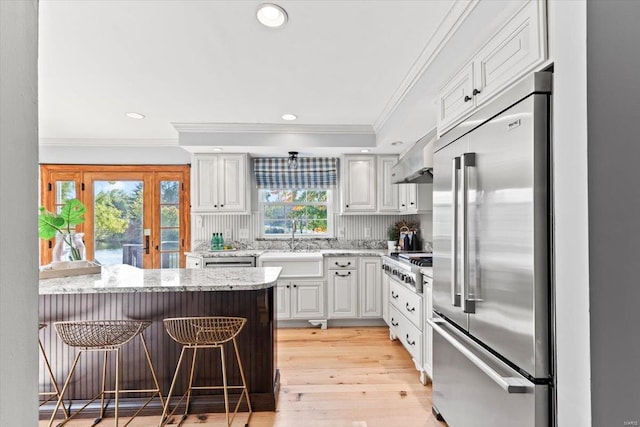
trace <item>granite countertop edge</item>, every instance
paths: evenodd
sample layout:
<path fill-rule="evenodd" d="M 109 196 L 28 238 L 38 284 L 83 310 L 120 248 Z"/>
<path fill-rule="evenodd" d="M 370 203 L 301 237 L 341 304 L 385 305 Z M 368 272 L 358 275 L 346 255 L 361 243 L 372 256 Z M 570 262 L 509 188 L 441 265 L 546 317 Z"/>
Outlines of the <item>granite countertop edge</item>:
<path fill-rule="evenodd" d="M 190 269 L 144 270 L 126 265 L 104 266 L 101 274 L 82 275 L 39 280 L 39 295 L 66 294 L 167 292 L 247 291 L 260 290 L 275 287 L 281 271 L 281 267 L 247 268 Z"/>
<path fill-rule="evenodd" d="M 197 251 L 185 252 L 185 255 L 196 256 L 232 257 L 249 256 L 253 256 L 258 257 L 266 253 L 280 253 L 284 252 L 289 253 L 320 253 L 323 257 L 334 256 L 380 256 L 388 254 L 388 250 L 384 249 L 329 249 L 307 250 L 292 251 L 288 250 L 273 250 L 243 250 L 221 251 Z"/>

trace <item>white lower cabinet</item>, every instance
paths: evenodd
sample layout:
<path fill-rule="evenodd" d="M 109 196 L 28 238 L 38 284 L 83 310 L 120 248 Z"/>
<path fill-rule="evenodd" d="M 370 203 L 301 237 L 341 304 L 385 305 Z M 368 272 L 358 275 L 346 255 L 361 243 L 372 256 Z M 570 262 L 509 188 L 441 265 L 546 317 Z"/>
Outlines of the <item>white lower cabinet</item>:
<path fill-rule="evenodd" d="M 382 317 L 386 324 L 390 326 L 389 305 L 389 276 L 385 273 L 381 274 L 382 294 Z"/>
<path fill-rule="evenodd" d="M 424 318 L 423 295 L 415 292 L 404 284 L 392 279 L 389 282 L 389 318 L 390 338 L 399 340 L 410 354 L 417 370 L 420 372 L 420 379 L 423 384 L 427 382 L 424 366 L 424 355 L 423 330 Z"/>
<path fill-rule="evenodd" d="M 327 259 L 328 310 L 328 319 L 366 319 L 382 317 L 382 288 L 381 259 L 376 255 L 375 257 L 331 257 Z"/>
<path fill-rule="evenodd" d="M 281 320 L 290 319 L 316 319 L 325 317 L 324 306 L 324 281 L 290 280 L 287 281 L 278 281 L 276 298 L 277 308 L 277 318 Z"/>
<path fill-rule="evenodd" d="M 382 286 L 381 259 L 378 257 L 360 257 L 358 261 L 358 282 L 360 317 L 365 318 L 378 318 L 382 317 Z"/>
<path fill-rule="evenodd" d="M 329 293 L 328 310 L 329 318 L 353 318 L 357 317 L 357 295 L 358 295 L 356 271 L 346 271 L 330 270 L 328 280 Z"/>
<path fill-rule="evenodd" d="M 426 323 L 426 319 L 432 317 L 432 312 L 433 308 L 432 303 L 432 279 L 429 277 L 424 277 L 423 283 L 424 315 L 425 319 L 423 335 L 423 364 L 426 374 L 431 378 L 433 378 L 432 346 L 433 336 L 433 330 L 431 326 Z"/>

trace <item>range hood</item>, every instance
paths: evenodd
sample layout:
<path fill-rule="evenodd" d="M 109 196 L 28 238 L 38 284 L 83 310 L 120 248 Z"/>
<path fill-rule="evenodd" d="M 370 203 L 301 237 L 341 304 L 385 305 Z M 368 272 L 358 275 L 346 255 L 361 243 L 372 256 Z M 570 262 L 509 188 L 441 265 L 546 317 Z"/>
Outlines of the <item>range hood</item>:
<path fill-rule="evenodd" d="M 433 148 L 436 137 L 436 130 L 433 130 L 415 143 L 399 160 L 397 164 L 392 167 L 391 172 L 391 181 L 393 184 L 414 183 L 433 183 Z"/>

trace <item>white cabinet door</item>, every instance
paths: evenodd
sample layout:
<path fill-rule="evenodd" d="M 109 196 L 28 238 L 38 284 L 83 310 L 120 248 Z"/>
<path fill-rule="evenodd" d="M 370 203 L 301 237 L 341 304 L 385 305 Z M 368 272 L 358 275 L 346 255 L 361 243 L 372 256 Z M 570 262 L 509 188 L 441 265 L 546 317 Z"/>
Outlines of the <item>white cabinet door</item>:
<path fill-rule="evenodd" d="M 432 358 L 432 348 L 433 332 L 432 327 L 425 323 L 424 327 L 423 342 L 424 347 L 423 356 L 423 367 L 429 377 L 433 379 Z M 432 286 L 425 284 L 423 291 L 424 293 L 424 310 L 425 318 L 432 318 Z"/>
<path fill-rule="evenodd" d="M 442 134 L 454 123 L 460 118 L 464 116 L 474 108 L 473 92 L 474 76 L 473 63 L 469 63 L 455 75 L 448 82 L 439 92 L 437 101 L 438 103 L 438 133 Z"/>
<path fill-rule="evenodd" d="M 191 212 L 198 211 L 218 211 L 218 205 L 217 198 L 218 170 L 217 166 L 218 160 L 217 155 L 198 154 L 193 156 L 191 179 L 191 187 L 192 191 L 191 202 Z"/>
<path fill-rule="evenodd" d="M 542 63 L 546 57 L 545 18 L 545 1 L 531 1 L 510 20 L 478 53 L 474 59 L 474 84 L 476 105 L 480 105 L 503 88 L 513 83 L 520 77 L 530 71 L 537 65 Z"/>
<path fill-rule="evenodd" d="M 289 282 L 278 282 L 276 288 L 276 315 L 277 319 L 291 319 L 291 286 Z"/>
<path fill-rule="evenodd" d="M 249 213 L 247 182 L 247 154 L 227 154 L 223 155 L 205 154 L 194 154 L 192 162 L 191 186 L 192 190 L 192 202 L 191 211 L 205 213 L 225 213 L 229 212 L 240 213 Z"/>
<path fill-rule="evenodd" d="M 381 275 L 382 291 L 382 316 L 387 325 L 390 325 L 389 308 L 389 278 L 386 274 L 382 273 Z"/>
<path fill-rule="evenodd" d="M 431 212 L 433 208 L 432 195 L 433 184 L 405 184 L 406 190 L 406 200 L 407 202 L 406 213 L 411 214 Z"/>
<path fill-rule="evenodd" d="M 242 154 L 232 154 L 228 155 L 219 155 L 219 166 L 218 195 L 219 207 L 221 211 L 230 212 L 246 212 L 247 191 L 246 178 L 246 156 Z"/>
<path fill-rule="evenodd" d="M 399 212 L 402 214 L 407 214 L 409 210 L 410 186 L 416 184 L 398 184 L 399 198 Z"/>
<path fill-rule="evenodd" d="M 399 211 L 399 185 L 391 183 L 391 168 L 398 162 L 398 156 L 394 155 L 387 155 L 383 156 L 378 156 L 377 161 L 378 188 L 377 191 L 378 211 L 396 213 Z"/>
<path fill-rule="evenodd" d="M 292 281 L 291 286 L 292 310 L 291 317 L 298 319 L 312 319 L 324 317 L 324 283 L 315 281 L 304 282 L 298 281 Z"/>
<path fill-rule="evenodd" d="M 382 283 L 381 260 L 379 257 L 360 257 L 358 269 L 358 285 L 360 305 L 360 317 L 367 318 L 377 318 L 382 317 Z"/>
<path fill-rule="evenodd" d="M 342 195 L 342 202 L 341 211 L 346 213 L 355 212 L 376 212 L 376 162 L 374 156 L 345 156 L 344 159 Z"/>
<path fill-rule="evenodd" d="M 328 318 L 357 318 L 357 309 L 358 303 L 357 298 L 358 292 L 358 284 L 356 278 L 356 270 L 328 270 Z"/>

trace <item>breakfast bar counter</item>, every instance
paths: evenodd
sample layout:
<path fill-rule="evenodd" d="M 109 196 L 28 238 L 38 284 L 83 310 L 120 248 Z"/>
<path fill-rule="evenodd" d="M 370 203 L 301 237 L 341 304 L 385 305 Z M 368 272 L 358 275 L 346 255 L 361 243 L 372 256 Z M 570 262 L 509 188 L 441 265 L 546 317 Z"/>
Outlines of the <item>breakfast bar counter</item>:
<path fill-rule="evenodd" d="M 165 331 L 162 319 L 172 317 L 205 316 L 234 316 L 248 318 L 247 323 L 237 338 L 241 358 L 243 362 L 253 409 L 257 411 L 275 411 L 279 376 L 276 365 L 274 289 L 281 269 L 277 267 L 253 268 L 186 269 L 143 270 L 126 265 L 103 266 L 100 274 L 84 275 L 40 280 L 39 293 L 39 321 L 50 326 L 40 332 L 40 337 L 51 362 L 58 384 L 64 380 L 73 361 L 75 350 L 64 345 L 58 337 L 53 326 L 55 321 L 78 320 L 114 320 L 125 319 L 148 320 L 153 323 L 144 333 L 158 377 L 163 395 L 167 395 L 181 348 Z M 136 341 L 127 344 L 122 354 L 121 384 L 123 388 L 136 389 L 148 387 L 153 382 L 147 368 L 143 350 Z M 96 354 L 86 358 L 76 375 L 67 395 L 74 404 L 89 400 L 100 392 L 101 358 Z M 203 351 L 198 357 L 197 374 L 203 383 L 222 384 L 218 355 L 216 351 Z M 190 406 L 190 413 L 225 412 L 221 395 L 195 395 Z M 241 383 L 237 364 L 234 358 L 226 358 L 229 384 Z M 40 369 L 40 391 L 48 391 L 51 386 L 43 364 Z M 162 413 L 159 402 L 144 409 L 147 414 Z M 179 397 L 186 388 L 188 374 L 175 390 Z M 54 405 L 48 404 L 41 407 L 41 417 L 47 417 Z M 135 412 L 136 403 L 142 396 L 133 395 L 130 399 L 131 412 Z M 126 398 L 121 400 L 121 413 L 127 414 Z M 114 377 L 113 367 L 108 369 L 108 381 Z M 96 416 L 89 406 L 86 416 Z"/>

